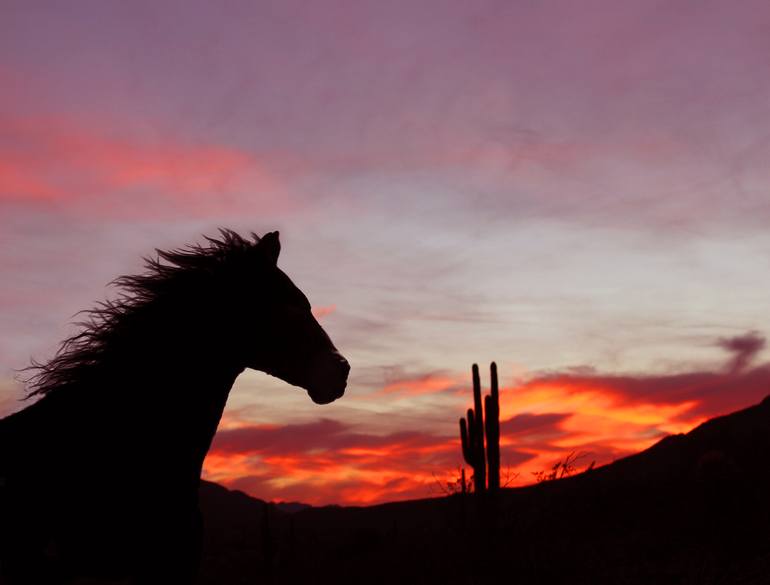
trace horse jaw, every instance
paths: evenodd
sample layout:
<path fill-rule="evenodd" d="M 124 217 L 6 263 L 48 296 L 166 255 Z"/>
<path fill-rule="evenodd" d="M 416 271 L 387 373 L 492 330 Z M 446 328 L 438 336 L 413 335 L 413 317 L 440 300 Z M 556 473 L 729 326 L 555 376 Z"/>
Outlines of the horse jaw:
<path fill-rule="evenodd" d="M 254 367 L 287 383 L 305 389 L 314 403 L 321 405 L 330 403 L 343 396 L 347 385 L 347 380 L 350 367 L 347 360 L 335 351 L 312 360 L 308 367 L 298 371 L 289 369 Z"/>

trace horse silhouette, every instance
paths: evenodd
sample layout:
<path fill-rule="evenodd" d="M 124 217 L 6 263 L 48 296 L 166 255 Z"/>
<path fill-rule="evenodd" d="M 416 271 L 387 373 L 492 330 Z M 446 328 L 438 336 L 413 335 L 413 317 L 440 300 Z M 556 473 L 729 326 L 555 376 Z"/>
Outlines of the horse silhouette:
<path fill-rule="evenodd" d="M 220 237 L 206 239 L 207 243 L 170 251 L 157 250 L 157 257 L 146 259 L 145 273 L 116 279 L 121 295 L 92 309 L 78 333 L 64 342 L 55 357 L 45 364 L 33 362 L 29 396 L 40 400 L 0 422 L 0 583 L 60 583 L 81 575 L 99 579 L 127 579 L 136 583 L 188 583 L 195 579 L 200 552 L 202 530 L 198 504 L 198 490 L 202 465 L 236 377 L 246 368 L 259 370 L 306 389 L 312 401 L 323 405 L 343 395 L 350 367 L 313 316 L 307 298 L 276 265 L 280 249 L 278 231 L 247 239 L 230 230 L 220 230 Z"/>

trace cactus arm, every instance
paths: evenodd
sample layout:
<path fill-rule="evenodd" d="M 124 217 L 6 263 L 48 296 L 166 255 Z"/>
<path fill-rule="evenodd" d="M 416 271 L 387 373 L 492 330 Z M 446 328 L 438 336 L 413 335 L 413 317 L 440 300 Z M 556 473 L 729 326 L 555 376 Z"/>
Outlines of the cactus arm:
<path fill-rule="evenodd" d="M 468 437 L 467 424 L 465 418 L 461 418 L 459 421 L 460 427 L 461 441 L 463 457 L 466 462 L 470 465 L 472 465 L 472 453 L 469 442 Z"/>
<path fill-rule="evenodd" d="M 477 431 L 481 431 L 476 435 L 478 436 L 482 435 L 484 427 L 483 422 L 483 416 L 479 370 L 477 364 L 473 364 L 472 368 L 473 388 L 474 408 L 474 412 L 476 415 L 476 419 Z M 483 448 L 483 441 L 482 443 L 482 450 Z"/>
<path fill-rule="evenodd" d="M 475 471 L 475 486 L 478 493 L 484 492 L 486 488 L 486 461 L 484 439 L 485 432 L 480 380 L 478 364 L 472 364 L 472 371 L 475 424 L 475 455 L 478 465 Z"/>

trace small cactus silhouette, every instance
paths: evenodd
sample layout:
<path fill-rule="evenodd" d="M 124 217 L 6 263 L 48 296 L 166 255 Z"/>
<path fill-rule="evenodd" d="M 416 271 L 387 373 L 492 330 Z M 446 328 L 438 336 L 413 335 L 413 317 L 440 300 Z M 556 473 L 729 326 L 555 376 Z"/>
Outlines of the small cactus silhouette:
<path fill-rule="evenodd" d="M 462 449 L 464 460 L 473 468 L 474 491 L 478 494 L 484 493 L 488 488 L 492 493 L 500 489 L 500 458 L 499 441 L 500 437 L 499 414 L 499 393 L 496 363 L 492 362 L 490 369 L 491 378 L 490 389 L 490 395 L 485 396 L 483 403 L 484 407 L 482 411 L 482 404 L 479 372 L 477 363 L 472 365 L 474 407 L 467 410 L 467 419 L 460 418 L 460 430 Z"/>

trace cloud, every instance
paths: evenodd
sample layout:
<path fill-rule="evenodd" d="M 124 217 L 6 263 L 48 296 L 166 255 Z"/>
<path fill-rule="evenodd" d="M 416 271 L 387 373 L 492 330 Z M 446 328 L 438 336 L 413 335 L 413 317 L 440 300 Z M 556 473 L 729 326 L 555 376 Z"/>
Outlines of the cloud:
<path fill-rule="evenodd" d="M 312 309 L 312 313 L 318 321 L 320 320 L 336 311 L 336 305 L 328 305 L 330 306 L 314 307 Z"/>
<path fill-rule="evenodd" d="M 410 377 L 408 376 L 389 380 L 376 394 L 398 394 L 408 396 L 416 396 L 426 394 L 431 394 L 440 393 L 452 390 L 456 390 L 462 381 L 441 372 L 430 372 Z"/>
<path fill-rule="evenodd" d="M 425 483 L 415 482 L 406 477 L 395 477 L 381 480 L 354 478 L 331 481 L 321 478 L 311 483 L 286 483 L 269 473 L 247 475 L 230 480 L 225 480 L 221 482 L 231 489 L 237 489 L 255 495 L 273 494 L 276 501 L 300 501 L 308 503 L 312 502 L 324 504 L 346 502 L 354 505 L 369 504 L 385 501 L 415 499 L 443 495 L 434 478 Z"/>
<path fill-rule="evenodd" d="M 570 414 L 564 414 L 552 413 L 540 414 L 524 413 L 500 422 L 500 434 L 508 437 L 513 436 L 539 434 L 537 435 L 548 434 L 559 431 L 561 423 L 571 416 Z"/>
<path fill-rule="evenodd" d="M 465 409 L 457 401 L 455 376 L 439 370 L 410 375 L 397 365 L 383 373 L 387 381 L 378 394 L 382 396 L 434 396 L 429 416 L 414 408 L 410 417 L 373 412 L 355 424 L 324 418 L 309 422 L 274 425 L 256 425 L 240 419 L 219 431 L 205 464 L 207 477 L 267 499 L 299 499 L 313 503 L 367 504 L 391 500 L 438 495 L 437 482 L 454 482 L 462 462 L 457 421 Z M 588 366 L 543 373 L 501 388 L 501 460 L 507 476 L 517 476 L 511 485 L 531 483 L 534 472 L 548 469 L 571 452 L 586 452 L 585 462 L 600 465 L 649 447 L 668 434 L 687 432 L 706 420 L 759 402 L 770 389 L 770 363 L 752 367 L 692 371 L 681 373 L 647 375 L 606 373 Z M 754 356 L 764 339 L 754 332 L 717 343 L 731 353 L 730 364 L 737 356 Z M 415 424 L 415 419 L 430 422 L 432 431 Z M 470 394 L 465 387 L 462 395 L 470 406 Z"/>
<path fill-rule="evenodd" d="M 268 164 L 247 152 L 230 146 L 168 139 L 144 139 L 125 133 L 109 132 L 65 116 L 0 118 L 0 132 L 6 137 L 0 145 L 0 203 L 77 209 L 81 213 L 99 216 L 138 217 L 173 215 L 206 216 L 230 211 L 243 205 L 244 201 L 259 202 L 263 209 L 285 208 L 291 203 L 279 181 L 267 169 Z"/>
<path fill-rule="evenodd" d="M 222 454 L 257 454 L 265 456 L 278 456 L 325 452 L 343 453 L 353 458 L 374 453 L 383 454 L 391 450 L 403 449 L 426 452 L 439 448 L 443 448 L 446 438 L 419 431 L 396 431 L 382 435 L 356 431 L 353 426 L 329 419 L 323 418 L 313 422 L 278 425 L 247 425 L 227 429 L 218 433 L 211 448 L 212 452 Z"/>
<path fill-rule="evenodd" d="M 457 434 L 437 434 L 403 427 L 379 434 L 359 430 L 356 426 L 329 418 L 310 422 L 281 425 L 259 425 L 243 424 L 221 430 L 217 435 L 205 464 L 207 477 L 267 499 L 300 499 L 314 503 L 333 503 L 358 504 L 432 495 L 437 477 L 449 481 L 463 463 Z M 586 380 L 562 377 L 555 385 L 553 376 L 545 380 L 532 380 L 525 385 L 502 389 L 504 415 L 501 424 L 501 452 L 503 467 L 519 474 L 518 483 L 527 483 L 531 478 L 530 472 L 546 468 L 565 453 L 575 449 L 586 450 L 601 463 L 648 446 L 668 432 L 689 430 L 690 422 L 672 423 L 670 419 L 683 410 L 681 406 L 660 407 L 653 404 L 635 404 L 626 408 L 611 394 L 587 388 Z M 548 411 L 557 403 L 563 412 Z"/>
<path fill-rule="evenodd" d="M 9 378 L 3 378 L 0 373 L 0 419 L 26 407 L 29 404 L 22 401 L 25 395 L 20 384 L 15 379 Z"/>
<path fill-rule="evenodd" d="M 501 433 L 504 441 L 536 456 L 529 464 L 542 467 L 562 454 L 572 451 L 588 451 L 599 464 L 646 448 L 666 435 L 686 432 L 708 419 L 760 402 L 770 392 L 770 363 L 747 369 L 746 365 L 764 344 L 764 338 L 753 332 L 716 343 L 732 353 L 727 371 L 720 368 L 680 373 L 648 375 L 602 373 L 591 367 L 575 368 L 537 375 L 525 381 L 501 390 Z"/>
<path fill-rule="evenodd" d="M 434 482 L 434 474 L 457 467 L 460 458 L 459 439 L 419 431 L 403 430 L 379 435 L 356 430 L 353 426 L 329 419 L 322 419 L 312 422 L 281 425 L 245 425 L 220 431 L 216 436 L 205 464 L 206 477 L 243 489 L 247 485 L 249 492 L 260 497 L 284 499 L 300 499 L 314 503 L 368 503 L 406 497 L 427 497 Z"/>
<path fill-rule="evenodd" d="M 322 419 L 317 422 L 287 425 L 275 425 L 245 426 L 226 430 L 218 433 L 212 446 L 212 451 L 220 453 L 238 453 L 261 452 L 275 454 L 283 454 L 316 449 L 320 447 L 327 448 L 335 444 L 339 435 L 346 430 L 346 426 L 339 422 L 327 419 Z"/>
<path fill-rule="evenodd" d="M 552 404 L 561 402 L 568 407 L 577 409 L 582 406 L 595 410 L 597 405 L 616 416 L 641 425 L 656 420 L 664 420 L 672 424 L 692 422 L 759 402 L 770 390 L 770 364 L 764 364 L 752 369 L 730 373 L 699 371 L 666 375 L 625 375 L 599 374 L 583 376 L 571 374 L 553 373 L 534 378 L 513 391 L 522 391 L 532 399 L 543 399 Z"/>
<path fill-rule="evenodd" d="M 733 354 L 733 358 L 728 365 L 728 370 L 732 373 L 736 373 L 743 370 L 766 345 L 766 338 L 755 331 L 739 336 L 718 339 L 717 345 L 722 348 Z"/>

